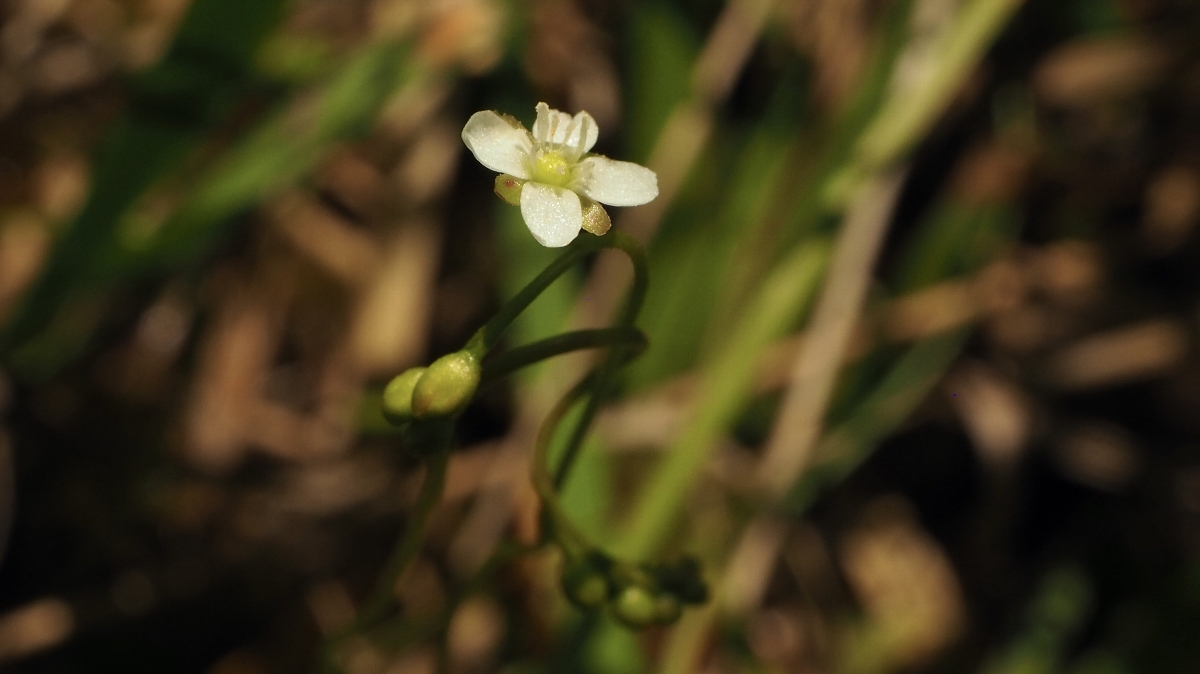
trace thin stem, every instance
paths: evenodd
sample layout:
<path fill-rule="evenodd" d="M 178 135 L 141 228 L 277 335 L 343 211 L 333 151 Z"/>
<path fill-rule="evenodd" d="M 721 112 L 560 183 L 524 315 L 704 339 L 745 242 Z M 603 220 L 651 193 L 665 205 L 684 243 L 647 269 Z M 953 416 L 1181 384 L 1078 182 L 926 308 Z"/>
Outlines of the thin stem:
<path fill-rule="evenodd" d="M 561 398 L 549 412 L 540 429 L 535 443 L 531 469 L 531 479 L 561 546 L 569 557 L 581 557 L 594 547 L 590 540 L 571 522 L 558 500 L 555 485 L 550 475 L 549 460 L 550 448 L 556 429 L 569 410 L 590 386 L 594 385 L 598 373 L 594 371 L 585 377 Z"/>
<path fill-rule="evenodd" d="M 360 629 L 370 626 L 382 618 L 393 604 L 394 590 L 397 581 L 420 551 L 432 512 L 441 500 L 449 458 L 449 451 L 442 451 L 429 458 L 427 465 L 427 473 L 412 514 L 412 519 L 393 552 L 371 595 L 363 607 L 356 622 Z"/>
<path fill-rule="evenodd" d="M 649 345 L 646 336 L 639 330 L 631 326 L 617 326 L 608 328 L 580 330 L 561 334 L 509 350 L 484 361 L 481 388 L 523 368 L 556 356 L 579 350 L 620 346 L 632 350 L 632 354 L 639 354 Z"/>
<path fill-rule="evenodd" d="M 531 471 L 533 483 L 560 544 L 569 557 L 581 557 L 594 547 L 593 543 L 572 523 L 558 501 L 557 492 L 567 476 L 602 401 L 610 395 L 615 383 L 617 370 L 630 358 L 640 354 L 646 347 L 646 338 L 633 325 L 643 305 L 648 285 L 648 261 L 644 250 L 637 240 L 620 232 L 612 232 L 601 239 L 606 245 L 620 250 L 628 256 L 634 268 L 634 281 L 626 301 L 612 328 L 597 330 L 583 330 L 554 337 L 508 352 L 494 361 L 492 367 L 501 370 L 497 364 L 520 366 L 574 349 L 602 345 L 611 347 L 601 364 L 567 392 L 549 412 L 536 439 Z M 557 428 L 570 409 L 590 388 L 591 392 L 583 412 L 573 428 L 561 461 L 551 477 L 549 462 L 550 447 Z M 521 293 L 536 285 L 544 272 Z M 486 344 L 486 325 L 480 342 Z"/>
<path fill-rule="evenodd" d="M 625 306 L 613 327 L 569 332 L 513 349 L 486 362 L 481 384 L 485 385 L 521 368 L 564 353 L 587 348 L 611 347 L 599 370 L 582 379 L 550 412 L 537 439 L 533 464 L 533 481 L 564 551 L 569 555 L 581 556 L 594 546 L 569 520 L 558 501 L 548 467 L 549 446 L 558 425 L 574 403 L 590 388 L 594 389 L 583 419 L 575 428 L 567 455 L 569 462 L 595 414 L 595 408 L 610 390 L 615 371 L 631 353 L 636 355 L 646 348 L 647 340 L 633 325 L 641 308 L 648 285 L 648 266 L 645 252 L 636 240 L 620 232 L 611 232 L 601 237 L 581 236 L 505 305 L 491 320 L 475 333 L 463 349 L 483 358 L 497 344 L 502 334 L 529 305 L 560 276 L 586 255 L 607 248 L 615 248 L 625 253 L 633 263 L 635 282 Z M 429 454 L 428 471 L 409 526 L 395 548 L 374 590 L 365 603 L 356 620 L 342 632 L 329 638 L 323 648 L 323 662 L 327 668 L 338 669 L 333 650 L 338 642 L 354 634 L 368 630 L 382 621 L 392 607 L 396 582 L 419 552 L 426 532 L 429 517 L 441 498 L 449 457 L 448 449 L 450 434 L 448 428 L 435 430 L 422 442 L 436 442 L 442 445 Z M 559 475 L 566 475 L 561 466 Z"/>
<path fill-rule="evenodd" d="M 481 357 L 495 347 L 503 333 L 530 304 L 558 278 L 586 255 L 607 248 L 616 248 L 626 253 L 634 264 L 635 286 L 641 285 L 643 297 L 647 283 L 647 267 L 645 255 L 637 241 L 631 237 L 618 231 L 612 231 L 601 237 L 581 235 L 565 249 L 562 254 L 503 306 L 491 320 L 476 332 L 465 348 Z"/>
<path fill-rule="evenodd" d="M 612 393 L 616 383 L 616 373 L 629 357 L 629 347 L 617 345 L 610 350 L 597 370 L 595 386 L 584 410 L 573 430 L 561 461 L 555 473 L 554 486 L 560 489 L 565 482 L 582 446 L 584 438 L 600 406 Z M 643 305 L 649 282 L 647 256 L 641 244 L 634 238 L 617 232 L 613 242 L 615 247 L 625 252 L 633 264 L 635 276 L 625 303 L 615 323 L 615 327 L 632 327 Z"/>
<path fill-rule="evenodd" d="M 371 629 L 385 618 L 393 605 L 396 583 L 420 551 L 424 540 L 430 516 L 440 501 L 444 488 L 449 458 L 448 448 L 444 448 L 430 457 L 427 463 L 427 472 L 409 522 L 401 538 L 397 543 L 374 588 L 353 622 L 345 628 L 327 639 L 322 651 L 326 671 L 340 671 L 334 657 L 334 647 L 349 636 Z"/>

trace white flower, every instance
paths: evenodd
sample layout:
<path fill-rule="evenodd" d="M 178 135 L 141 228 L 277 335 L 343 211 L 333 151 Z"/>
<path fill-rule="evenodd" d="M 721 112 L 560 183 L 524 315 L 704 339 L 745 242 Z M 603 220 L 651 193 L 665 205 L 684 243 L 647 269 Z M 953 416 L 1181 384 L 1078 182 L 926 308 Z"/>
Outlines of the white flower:
<path fill-rule="evenodd" d="M 462 132 L 463 141 L 481 164 L 502 174 L 497 180 L 497 194 L 510 203 L 519 204 L 527 226 L 538 242 L 547 247 L 563 247 L 575 239 L 581 228 L 599 236 L 610 227 L 610 220 L 600 203 L 616 206 L 634 206 L 648 203 L 658 195 L 657 178 L 654 172 L 639 165 L 587 153 L 595 144 L 599 132 L 594 119 L 585 111 L 572 116 L 550 108 L 546 103 L 539 103 L 532 134 L 513 118 L 490 111 L 477 112 L 469 119 Z"/>

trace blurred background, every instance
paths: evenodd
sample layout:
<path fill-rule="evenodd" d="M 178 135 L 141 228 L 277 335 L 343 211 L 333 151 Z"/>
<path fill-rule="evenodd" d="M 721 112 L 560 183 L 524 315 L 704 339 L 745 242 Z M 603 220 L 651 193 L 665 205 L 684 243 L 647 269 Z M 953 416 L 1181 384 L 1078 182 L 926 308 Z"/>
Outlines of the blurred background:
<path fill-rule="evenodd" d="M 0 670 L 15 672 L 197 672 L 243 674 L 316 671 L 322 640 L 350 623 L 407 522 L 424 473 L 378 415 L 380 389 L 394 374 L 457 349 L 501 304 L 554 258 L 492 192 L 493 174 L 466 154 L 458 134 L 473 111 L 495 108 L 531 125 L 536 102 L 597 119 L 600 153 L 652 167 L 662 195 L 647 207 L 613 210 L 615 226 L 648 244 L 652 285 L 640 321 L 651 348 L 625 372 L 618 399 L 605 407 L 562 496 L 567 510 L 606 548 L 638 560 L 696 555 L 713 597 L 675 625 L 631 633 L 602 615 L 586 618 L 562 599 L 557 551 L 512 552 L 537 538 L 538 504 L 528 481 L 529 447 L 550 403 L 583 371 L 578 358 L 543 365 L 483 392 L 460 422 L 447 483 L 422 552 L 395 588 L 402 610 L 382 634 L 347 640 L 334 660 L 348 674 L 705 672 L 1085 674 L 1200 672 L 1200 138 L 1200 2 L 1171 0 L 2 0 L 0 21 Z M 606 321 L 629 281 L 623 261 L 602 256 L 557 283 L 513 326 L 508 345 Z"/>

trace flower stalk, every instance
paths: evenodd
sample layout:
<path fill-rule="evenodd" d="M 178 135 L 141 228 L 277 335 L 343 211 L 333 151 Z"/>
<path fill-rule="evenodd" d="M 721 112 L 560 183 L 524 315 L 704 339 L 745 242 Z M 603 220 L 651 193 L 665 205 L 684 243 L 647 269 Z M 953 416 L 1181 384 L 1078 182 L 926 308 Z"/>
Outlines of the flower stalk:
<path fill-rule="evenodd" d="M 325 665 L 336 668 L 333 649 L 346 638 L 369 631 L 386 620 L 394 605 L 394 585 L 421 550 L 430 515 L 441 499 L 456 421 L 480 389 L 523 368 L 556 356 L 581 349 L 608 348 L 608 353 L 594 371 L 575 386 L 551 413 L 535 448 L 534 474 L 548 517 L 547 537 L 556 541 L 571 561 L 590 559 L 606 572 L 611 562 L 570 520 L 560 506 L 548 468 L 548 446 L 558 423 L 580 397 L 588 395 L 588 408 L 575 427 L 567 451 L 556 475 L 563 480 L 601 401 L 612 391 L 619 368 L 647 348 L 646 336 L 634 326 L 648 287 L 648 267 L 645 252 L 634 238 L 616 231 L 577 239 L 478 330 L 461 350 L 442 357 L 427 367 L 415 367 L 395 377 L 384 390 L 383 414 L 390 423 L 401 428 L 405 450 L 426 460 L 428 471 L 410 521 L 355 622 L 326 641 Z M 611 328 L 571 331 L 493 355 L 506 329 L 555 280 L 588 255 L 607 248 L 619 249 L 632 261 L 635 279 L 627 302 Z M 602 576 L 583 574 L 567 593 L 575 600 L 594 607 L 602 605 L 617 588 Z M 658 602 L 666 607 L 654 616 L 674 615 L 678 600 Z"/>

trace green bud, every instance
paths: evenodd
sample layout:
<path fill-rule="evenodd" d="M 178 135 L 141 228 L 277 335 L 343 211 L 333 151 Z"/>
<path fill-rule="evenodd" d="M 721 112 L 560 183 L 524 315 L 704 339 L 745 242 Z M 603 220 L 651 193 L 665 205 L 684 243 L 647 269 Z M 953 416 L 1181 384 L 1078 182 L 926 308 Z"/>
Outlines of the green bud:
<path fill-rule="evenodd" d="M 641 628 L 655 621 L 657 617 L 657 611 L 656 600 L 648 589 L 636 585 L 623 588 L 612 604 L 613 613 L 618 620 L 627 626 L 633 628 Z"/>
<path fill-rule="evenodd" d="M 612 560 L 600 551 L 592 550 L 582 558 L 576 559 L 568 558 L 564 565 L 562 577 L 562 585 L 565 593 L 569 600 L 581 609 L 588 610 L 599 608 L 610 598 L 613 588 L 607 572 L 612 567 Z"/>
<path fill-rule="evenodd" d="M 589 571 L 585 573 L 573 573 L 569 572 L 563 576 L 563 589 L 568 599 L 579 608 L 587 610 L 599 608 L 608 600 L 610 591 L 608 579 L 601 574 Z"/>
<path fill-rule="evenodd" d="M 510 205 L 520 205 L 520 198 L 522 189 L 525 181 L 508 174 L 501 174 L 495 179 L 494 190 L 497 196 Z"/>
<path fill-rule="evenodd" d="M 585 197 L 581 197 L 583 218 L 582 223 L 582 229 L 594 235 L 601 236 L 608 232 L 611 227 L 611 220 L 609 215 L 602 205 L 595 201 Z"/>
<path fill-rule="evenodd" d="M 413 417 L 412 405 L 414 388 L 417 382 L 426 371 L 424 367 L 410 369 L 393 378 L 386 387 L 383 394 L 382 407 L 383 416 L 392 424 L 399 426 L 410 422 Z"/>
<path fill-rule="evenodd" d="M 681 615 L 682 611 L 680 601 L 673 596 L 668 594 L 664 594 L 657 597 L 655 601 L 655 622 L 662 624 L 668 624 L 676 622 Z"/>
<path fill-rule="evenodd" d="M 461 413 L 471 401 L 479 384 L 481 375 L 481 367 L 477 358 L 469 352 L 461 351 L 443 356 L 430 365 L 416 383 L 412 396 L 412 415 L 417 419 L 445 418 Z"/>

